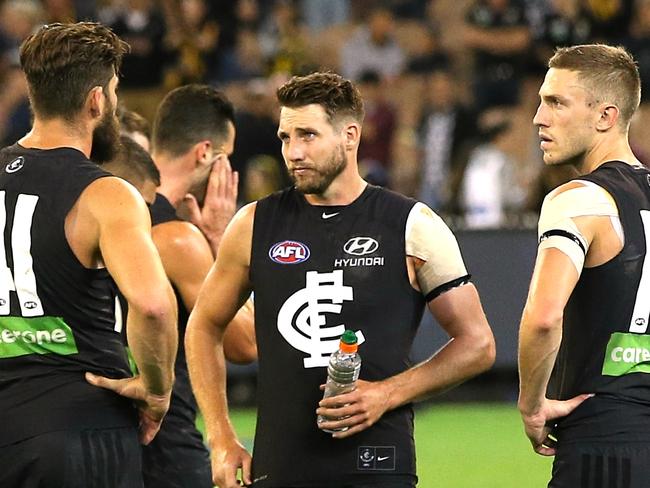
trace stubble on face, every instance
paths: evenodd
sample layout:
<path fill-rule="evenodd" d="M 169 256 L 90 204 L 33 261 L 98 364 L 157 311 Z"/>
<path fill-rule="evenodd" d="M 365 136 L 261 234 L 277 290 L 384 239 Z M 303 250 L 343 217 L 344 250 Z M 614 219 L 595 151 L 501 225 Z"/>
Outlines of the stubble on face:
<path fill-rule="evenodd" d="M 324 164 L 313 167 L 307 170 L 307 174 L 296 174 L 294 170 L 289 172 L 291 178 L 297 190 L 304 194 L 311 195 L 321 195 L 325 193 L 335 179 L 343 172 L 347 165 L 347 161 L 343 144 L 338 144 L 333 150 L 330 156 Z"/>
<path fill-rule="evenodd" d="M 585 158 L 595 129 L 593 125 L 593 107 L 596 101 L 591 93 L 580 79 L 578 74 L 567 70 L 551 68 L 547 74 L 539 95 L 544 95 L 548 100 L 548 104 L 545 108 L 545 115 L 538 124 L 540 133 L 546 140 L 541 143 L 544 163 L 548 166 L 580 166 Z"/>
<path fill-rule="evenodd" d="M 99 165 L 110 161 L 114 159 L 118 151 L 120 144 L 119 140 L 120 136 L 120 125 L 113 106 L 108 98 L 104 113 L 100 122 L 94 129 L 90 159 Z"/>

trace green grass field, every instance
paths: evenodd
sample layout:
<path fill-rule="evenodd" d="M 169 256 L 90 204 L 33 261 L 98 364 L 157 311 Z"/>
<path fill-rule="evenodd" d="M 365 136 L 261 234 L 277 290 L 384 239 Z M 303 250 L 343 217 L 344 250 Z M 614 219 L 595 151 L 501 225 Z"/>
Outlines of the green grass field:
<path fill-rule="evenodd" d="M 511 404 L 443 404 L 420 407 L 416 413 L 416 440 L 420 488 L 528 488 L 545 487 L 550 475 L 552 458 L 544 458 L 534 454 L 528 441 L 524 436 L 521 422 L 515 406 Z M 255 410 L 232 410 L 230 416 L 241 441 L 251 449 L 255 425 Z"/>

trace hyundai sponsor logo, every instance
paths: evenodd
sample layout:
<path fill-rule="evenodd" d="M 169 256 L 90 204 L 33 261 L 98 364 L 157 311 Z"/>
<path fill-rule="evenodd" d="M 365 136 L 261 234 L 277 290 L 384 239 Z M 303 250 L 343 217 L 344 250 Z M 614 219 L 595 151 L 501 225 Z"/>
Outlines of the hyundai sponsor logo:
<path fill-rule="evenodd" d="M 358 256 L 363 256 L 375 252 L 379 247 L 379 243 L 375 239 L 368 237 L 355 237 L 348 240 L 345 244 L 343 248 L 346 253 L 351 255 Z"/>

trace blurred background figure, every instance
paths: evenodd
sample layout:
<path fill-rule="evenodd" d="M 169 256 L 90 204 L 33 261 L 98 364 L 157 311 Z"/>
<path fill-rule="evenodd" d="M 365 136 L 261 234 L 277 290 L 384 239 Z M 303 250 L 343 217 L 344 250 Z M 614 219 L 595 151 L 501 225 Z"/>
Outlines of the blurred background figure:
<path fill-rule="evenodd" d="M 460 206 L 463 212 L 465 227 L 473 229 L 502 227 L 506 222 L 507 213 L 524 203 L 526 192 L 517 185 L 515 163 L 506 150 L 512 124 L 507 111 L 500 109 L 491 109 L 480 115 L 478 129 L 479 143 L 471 152 L 463 173 L 460 191 Z"/>
<path fill-rule="evenodd" d="M 358 27 L 343 46 L 340 55 L 340 62 L 341 74 L 345 77 L 357 82 L 364 71 L 373 71 L 379 74 L 382 79 L 393 79 L 402 73 L 405 62 L 405 55 L 402 49 L 394 37 L 394 16 L 390 9 L 380 6 L 371 10 L 367 15 L 367 22 Z"/>
<path fill-rule="evenodd" d="M 458 213 L 457 194 L 470 151 L 474 144 L 477 131 L 476 122 L 476 115 L 472 108 L 462 103 L 451 72 L 445 69 L 436 69 L 426 77 L 425 90 L 423 94 L 424 106 L 418 126 L 418 140 L 420 145 L 421 163 L 418 198 L 434 209 L 448 213 Z"/>
<path fill-rule="evenodd" d="M 350 15 L 350 0 L 301 0 L 300 3 L 302 15 L 305 21 L 305 25 L 315 34 L 327 27 L 348 22 Z"/>
<path fill-rule="evenodd" d="M 591 37 L 591 25 L 580 5 L 581 0 L 550 0 L 544 4 L 548 7 L 543 14 L 539 31 L 535 36 L 533 47 L 535 54 L 532 68 L 534 73 L 542 77 L 547 68 L 546 64 L 556 48 L 573 45 L 587 43 Z"/>
<path fill-rule="evenodd" d="M 477 110 L 481 111 L 490 107 L 502 105 L 512 106 L 518 104 L 522 79 L 524 75 L 525 57 L 528 51 L 531 35 L 523 5 L 517 0 L 475 0 L 467 12 L 465 25 L 463 29 L 463 41 L 471 51 L 474 59 L 473 88 L 474 100 Z"/>
<path fill-rule="evenodd" d="M 12 144 L 31 129 L 31 121 L 26 81 L 19 64 L 19 47 L 23 40 L 45 21 L 45 12 L 39 2 L 30 0 L 10 0 L 0 4 L 0 140 L 1 146 Z"/>
<path fill-rule="evenodd" d="M 258 39 L 267 68 L 267 74 L 280 73 L 305 73 L 313 69 L 307 31 L 299 21 L 299 12 L 292 0 L 276 0 L 266 20 L 261 23 Z"/>
<path fill-rule="evenodd" d="M 397 113 L 392 104 L 386 100 L 382 82 L 378 73 L 371 71 L 367 71 L 361 74 L 357 86 L 364 100 L 365 116 L 362 137 L 358 152 L 360 171 L 363 177 L 373 184 L 381 186 L 390 186 L 389 177 L 392 165 L 393 151 L 393 139 L 395 135 Z"/>
<path fill-rule="evenodd" d="M 131 51 L 125 56 L 121 71 L 120 92 L 120 99 L 125 106 L 139 113 L 149 121 L 153 120 L 157 106 L 165 94 L 165 88 L 163 84 L 166 69 L 173 58 L 171 47 L 167 42 L 168 27 L 162 11 L 155 0 L 131 0 L 127 2 L 113 2 L 99 11 L 99 19 L 130 45 Z"/>
<path fill-rule="evenodd" d="M 279 141 L 277 137 L 277 111 L 273 81 L 259 78 L 250 81 L 245 85 L 242 97 L 237 102 L 238 109 L 235 116 L 235 124 L 237 128 L 237 136 L 231 161 L 234 170 L 240 174 L 240 183 L 239 194 L 243 204 L 257 199 L 265 190 L 270 193 L 283 187 L 289 182 L 283 161 Z M 268 180 L 262 184 L 259 177 L 263 174 L 274 175 Z M 248 170 L 257 165 L 255 176 L 248 178 Z M 255 199 L 251 195 L 258 195 Z"/>

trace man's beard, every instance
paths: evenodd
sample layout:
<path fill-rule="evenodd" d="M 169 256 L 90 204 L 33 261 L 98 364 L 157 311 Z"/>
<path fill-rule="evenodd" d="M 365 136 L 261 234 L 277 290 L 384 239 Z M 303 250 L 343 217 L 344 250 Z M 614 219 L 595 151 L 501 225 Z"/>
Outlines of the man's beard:
<path fill-rule="evenodd" d="M 120 145 L 119 141 L 120 133 L 120 129 L 119 122 L 111 106 L 107 104 L 106 109 L 98 126 L 96 126 L 93 132 L 93 139 L 90 159 L 99 165 L 107 162 L 113 160 L 116 155 Z"/>
<path fill-rule="evenodd" d="M 314 168 L 315 175 L 310 178 L 298 178 L 290 171 L 290 176 L 297 190 L 304 194 L 311 194 L 322 195 L 329 187 L 335 178 L 343 172 L 347 165 L 344 146 L 340 144 L 335 150 L 330 158 L 322 169 L 318 169 Z"/>

